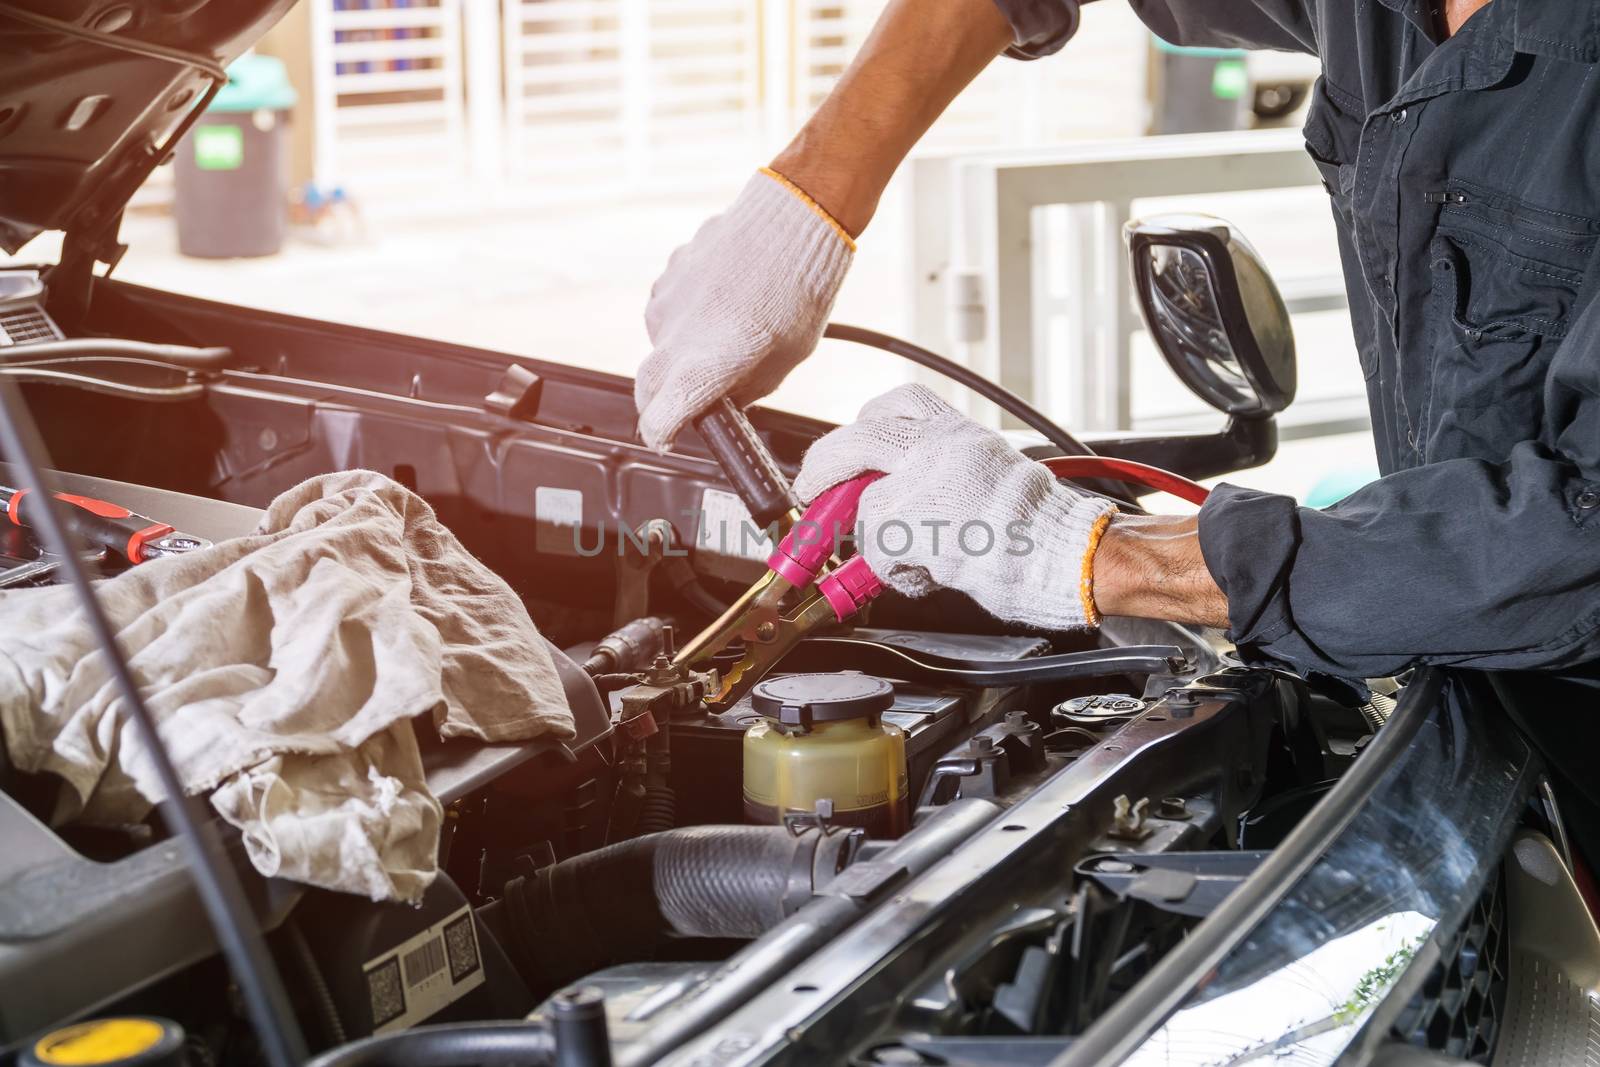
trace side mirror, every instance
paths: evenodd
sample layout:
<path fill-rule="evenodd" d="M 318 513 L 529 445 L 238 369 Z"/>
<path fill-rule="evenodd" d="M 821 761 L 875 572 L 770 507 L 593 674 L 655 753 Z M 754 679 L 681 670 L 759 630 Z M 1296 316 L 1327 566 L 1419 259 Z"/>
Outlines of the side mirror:
<path fill-rule="evenodd" d="M 1134 286 L 1143 318 L 1164 358 L 1182 381 L 1208 404 L 1240 420 L 1268 419 L 1293 401 L 1297 383 L 1296 355 L 1290 317 L 1279 290 L 1253 247 L 1226 221 L 1206 214 L 1182 213 L 1129 221 L 1124 230 L 1129 247 Z"/>

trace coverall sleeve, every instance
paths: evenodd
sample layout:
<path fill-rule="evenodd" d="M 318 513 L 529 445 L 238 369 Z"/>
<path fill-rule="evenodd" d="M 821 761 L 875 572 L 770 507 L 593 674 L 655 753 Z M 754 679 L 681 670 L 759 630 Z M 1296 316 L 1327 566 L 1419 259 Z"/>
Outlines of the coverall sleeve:
<path fill-rule="evenodd" d="M 1011 27 L 1014 44 L 1005 51 L 1007 56 L 1024 60 L 1040 58 L 1058 51 L 1075 33 L 1079 22 L 1079 0 L 993 0 Z"/>
<path fill-rule="evenodd" d="M 1280 50 L 1316 53 L 1313 0 L 1130 0 L 1133 10 L 1154 34 L 1174 45 Z M 1055 53 L 1072 37 L 1078 27 L 1080 0 L 993 0 L 1012 28 L 1014 44 L 1005 53 L 1013 58 L 1033 59 Z"/>
<path fill-rule="evenodd" d="M 1458 458 L 1389 474 L 1323 511 L 1299 507 L 1286 497 L 1226 485 L 1214 492 L 1200 513 L 1199 536 L 1207 567 L 1229 600 L 1230 634 L 1248 655 L 1347 678 L 1384 677 L 1425 663 L 1493 669 L 1557 669 L 1600 660 L 1600 300 L 1590 300 L 1552 360 L 1544 385 L 1544 426 L 1529 427 L 1538 436 L 1515 445 L 1500 463 Z"/>

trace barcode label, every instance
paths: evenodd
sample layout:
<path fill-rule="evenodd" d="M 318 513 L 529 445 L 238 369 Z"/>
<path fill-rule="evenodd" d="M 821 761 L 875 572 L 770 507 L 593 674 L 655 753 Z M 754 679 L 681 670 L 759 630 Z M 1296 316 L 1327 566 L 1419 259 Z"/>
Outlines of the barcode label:
<path fill-rule="evenodd" d="M 446 924 L 443 934 L 450 965 L 452 980 L 458 983 L 474 972 L 480 970 L 482 965 L 478 952 L 475 927 L 471 915 Z"/>
<path fill-rule="evenodd" d="M 363 965 L 371 1005 L 373 1033 L 382 1034 L 407 1028 L 422 1022 L 485 982 L 475 925 L 470 908 L 466 905 Z"/>
<path fill-rule="evenodd" d="M 405 996 L 400 977 L 398 960 L 391 956 L 380 965 L 366 971 L 371 1011 L 374 1029 L 379 1028 L 405 1016 L 407 1008 Z"/>
<path fill-rule="evenodd" d="M 445 955 L 442 938 L 430 941 L 404 956 L 403 967 L 407 987 L 414 987 L 444 967 Z"/>

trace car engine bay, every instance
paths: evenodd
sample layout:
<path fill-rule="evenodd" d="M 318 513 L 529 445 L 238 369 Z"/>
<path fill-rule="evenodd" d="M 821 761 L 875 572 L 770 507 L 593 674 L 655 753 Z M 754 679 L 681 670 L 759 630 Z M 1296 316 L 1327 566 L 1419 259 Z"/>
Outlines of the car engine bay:
<path fill-rule="evenodd" d="M 1331 1067 L 1545 1066 L 1600 1063 L 1600 899 L 1568 833 L 1544 758 L 1489 672 L 1436 664 L 1361 683 L 1299 676 L 1214 632 L 1114 617 L 1092 632 L 1047 632 L 1002 623 L 962 594 L 899 597 L 838 542 L 819 552 L 797 535 L 813 512 L 845 520 L 867 474 L 827 490 L 802 513 L 789 485 L 826 422 L 776 410 L 704 412 L 665 454 L 641 445 L 632 380 L 532 358 L 192 298 L 121 281 L 125 211 L 160 165 L 183 160 L 246 54 L 294 2 L 0 3 L 0 250 L 11 257 L 61 238 L 55 262 L 0 267 L 0 600 L 9 609 L 1 649 L 0 794 L 0 1067 L 71 1063 L 145 1067 L 917 1065 L 921 1067 L 1209 1067 L 1270 1061 Z M 441 739 L 440 711 L 391 700 L 382 738 L 406 750 L 406 787 L 429 816 L 415 904 L 267 875 L 211 778 L 186 797 L 175 751 L 208 749 L 187 699 L 152 714 L 135 640 L 109 623 L 106 602 L 143 579 L 228 555 L 298 486 L 350 472 L 425 508 L 457 565 L 513 617 L 563 722 L 532 741 Z M 1141 327 L 1167 369 L 1224 421 L 1220 431 L 1080 439 L 976 369 L 875 331 L 832 322 L 824 337 L 883 350 L 916 365 L 905 377 L 968 400 L 1054 476 L 1135 512 L 1150 488 L 1200 503 L 1203 481 L 1267 463 L 1300 380 L 1290 308 L 1251 242 L 1222 218 L 1178 211 L 1127 220 L 1116 256 L 1093 256 L 1093 275 L 1126 267 L 1140 322 L 1099 301 L 1117 287 L 1083 286 L 1084 321 Z M 33 713 L 52 700 L 99 716 L 77 735 L 104 766 L 143 758 L 161 800 L 145 817 L 74 823 L 66 777 L 23 769 Z M 1018 310 L 972 314 L 1000 296 L 941 256 L 1049 257 L 1042 241 L 993 243 L 965 225 L 918 248 L 917 285 L 951 285 L 959 338 L 1022 336 Z M 334 622 L 309 665 L 250 661 L 264 675 L 341 674 L 346 613 L 284 580 Z M 507 262 L 494 257 L 464 273 L 432 244 L 402 267 L 451 293 Z M 959 160 L 932 184 L 971 185 L 1002 217 L 1033 219 Z M 471 11 L 473 56 L 497 7 L 394 3 L 409 18 Z M 174 647 L 236 637 L 214 612 L 205 625 L 152 626 Z M 477 64 L 466 84 L 474 124 L 496 111 L 493 68 Z M 366 66 L 375 11 L 347 10 L 351 65 Z M 285 129 L 259 102 L 224 130 L 250 138 Z M 1072 346 L 1041 342 L 1003 357 L 1036 386 L 1039 359 Z M 563 48 L 592 5 L 545 4 Z M 1081 350 L 1083 378 L 1126 390 L 1124 370 Z M 204 229 L 244 233 L 236 204 L 221 200 Z M 397 47 L 458 49 L 454 30 L 420 42 L 410 21 Z M 489 703 L 532 719 L 531 686 Z M 352 642 L 416 666 L 418 645 Z M 354 717 L 315 706 L 324 742 Z M 517 290 L 493 285 L 451 310 L 459 315 Z M 400 299 L 367 278 L 349 298 Z M 235 174 L 269 192 L 271 163 Z M 23 651 L 54 662 L 24 679 Z M 644 37 L 624 28 L 625 52 L 649 53 Z M 353 802 L 348 787 L 319 794 L 333 808 Z"/>
<path fill-rule="evenodd" d="M 1095 635 L 1018 632 L 958 596 L 877 599 L 861 617 L 801 640 L 759 686 L 718 703 L 719 679 L 676 657 L 760 573 L 766 548 L 712 537 L 704 527 L 748 516 L 732 479 L 697 439 L 664 456 L 634 445 L 627 383 L 570 367 L 209 303 L 101 279 L 72 337 L 120 341 L 30 360 L 25 343 L 1 350 L 0 368 L 22 387 L 65 491 L 114 503 L 211 542 L 248 533 L 270 499 L 313 473 L 368 467 L 418 492 L 471 551 L 512 585 L 551 644 L 578 733 L 571 741 L 488 745 L 419 736 L 429 788 L 447 810 L 439 876 L 415 909 L 258 877 L 232 849 L 309 1043 L 336 1064 L 339 1047 L 422 1024 L 543 1020 L 572 1062 L 1045 1063 L 1068 1048 L 1256 870 L 1348 769 L 1394 708 L 1392 699 L 1321 692 L 1286 674 L 1241 666 L 1212 638 L 1172 624 L 1112 619 Z M 53 783 L 0 767 L 0 897 L 0 1046 L 13 1047 L 45 1029 L 106 1010 L 160 1016 L 183 1026 L 193 1064 L 261 1061 L 214 937 L 198 914 L 181 857 L 158 817 L 120 830 L 47 827 Z M 781 412 L 753 413 L 762 438 L 786 474 L 825 425 Z M 0 586 L 52 580 L 16 526 L 7 526 Z M 147 346 L 200 346 L 230 351 L 226 365 L 188 367 Z M 45 313 L 45 292 L 16 284 L 45 342 L 66 336 Z M 818 755 L 828 739 L 854 748 L 848 773 Z M 758 757 L 782 790 L 753 782 Z M 1124 455 L 1152 459 L 1149 443 L 1131 442 Z"/>

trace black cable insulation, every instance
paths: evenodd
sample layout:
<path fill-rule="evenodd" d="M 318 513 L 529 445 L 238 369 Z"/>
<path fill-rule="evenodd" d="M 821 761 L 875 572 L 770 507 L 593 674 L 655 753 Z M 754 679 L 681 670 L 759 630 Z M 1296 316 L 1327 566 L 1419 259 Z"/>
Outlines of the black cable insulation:
<path fill-rule="evenodd" d="M 602 694 L 639 684 L 644 680 L 641 674 L 616 672 L 618 673 L 605 673 L 591 676 L 592 681 L 598 691 Z"/>
<path fill-rule="evenodd" d="M 904 339 L 865 328 L 830 322 L 825 328 L 824 337 L 859 344 L 889 353 L 931 370 L 969 389 L 992 402 L 1044 437 L 1051 445 L 1068 456 L 1094 457 L 1096 453 L 1023 398 L 958 363 Z M 1121 482 L 1079 480 L 1075 485 L 1076 490 L 1110 501 L 1125 511 L 1143 514 L 1143 510 Z"/>
<path fill-rule="evenodd" d="M 27 407 L 13 383 L 0 378 L 0 450 L 19 473 L 22 486 L 35 489 L 41 505 L 34 516 L 46 547 L 61 559 L 61 570 L 73 588 L 86 621 L 111 672 L 113 684 L 148 753 L 162 792 L 160 810 L 164 821 L 179 840 L 199 896 L 239 988 L 266 1061 L 274 1067 L 299 1067 L 307 1057 L 306 1045 L 277 968 L 265 946 L 241 884 L 211 820 L 185 791 L 80 559 L 81 547 L 69 536 L 59 516 L 56 488 L 43 477 L 48 454 Z"/>
<path fill-rule="evenodd" d="M 879 349 L 934 371 L 962 385 L 995 404 L 1041 435 L 1067 455 L 1093 456 L 1094 452 L 1022 397 L 949 359 L 906 340 L 865 328 L 831 322 L 825 328 L 823 337 L 855 343 Z"/>
<path fill-rule="evenodd" d="M 31 363 L 49 360 L 125 358 L 189 370 L 219 370 L 233 361 L 233 351 L 226 347 L 197 347 L 151 343 L 115 338 L 75 338 L 71 339 L 37 341 L 0 350 L 0 365 L 23 361 Z"/>
<path fill-rule="evenodd" d="M 207 386 L 198 382 L 186 382 L 169 386 L 143 386 L 90 375 L 57 370 L 47 365 L 20 364 L 10 365 L 0 363 L 0 375 L 13 382 L 67 386 L 98 394 L 132 398 L 155 403 L 174 403 L 197 399 L 205 394 Z"/>
<path fill-rule="evenodd" d="M 677 586 L 677 591 L 691 607 L 714 619 L 727 610 L 728 605 L 720 601 L 703 586 L 697 579 Z"/>

